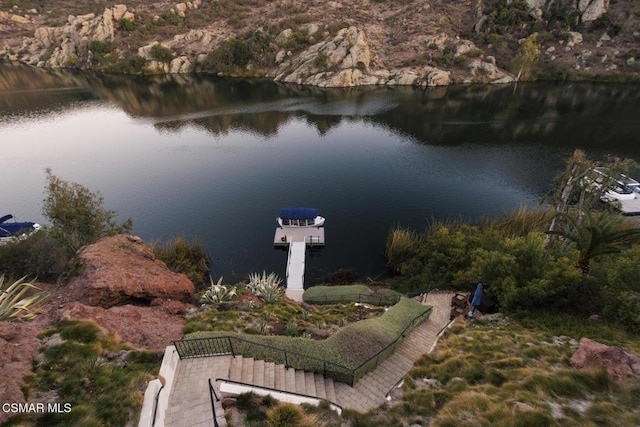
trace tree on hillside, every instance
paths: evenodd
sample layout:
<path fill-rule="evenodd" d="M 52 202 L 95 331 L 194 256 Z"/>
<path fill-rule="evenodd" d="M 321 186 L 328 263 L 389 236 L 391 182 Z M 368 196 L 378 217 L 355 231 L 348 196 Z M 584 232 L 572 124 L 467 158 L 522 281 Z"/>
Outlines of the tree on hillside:
<path fill-rule="evenodd" d="M 592 259 L 603 255 L 619 253 L 624 245 L 629 242 L 629 238 L 636 234 L 640 234 L 640 228 L 630 228 L 625 226 L 620 215 L 607 211 L 596 214 L 584 208 L 583 222 L 578 222 L 578 216 L 573 214 L 558 213 L 565 221 L 568 226 L 565 230 L 548 231 L 548 233 L 561 236 L 574 243 L 578 251 L 577 266 L 585 276 L 590 274 Z"/>
<path fill-rule="evenodd" d="M 518 74 L 516 80 L 518 80 L 522 77 L 526 78 L 530 77 L 532 67 L 537 63 L 540 55 L 540 43 L 538 40 L 538 33 L 534 32 L 523 41 L 514 59 L 514 65 L 519 68 Z"/>
<path fill-rule="evenodd" d="M 115 218 L 118 212 L 103 209 L 103 197 L 98 193 L 93 193 L 88 189 L 80 184 L 67 182 L 52 174 L 49 168 L 45 170 L 47 175 L 46 196 L 43 202 L 43 215 L 51 221 L 49 231 L 54 240 L 60 243 L 63 250 L 68 256 L 72 256 L 80 247 L 92 243 L 105 236 L 130 232 L 132 228 L 132 222 L 130 218 L 121 224 L 116 223 Z"/>

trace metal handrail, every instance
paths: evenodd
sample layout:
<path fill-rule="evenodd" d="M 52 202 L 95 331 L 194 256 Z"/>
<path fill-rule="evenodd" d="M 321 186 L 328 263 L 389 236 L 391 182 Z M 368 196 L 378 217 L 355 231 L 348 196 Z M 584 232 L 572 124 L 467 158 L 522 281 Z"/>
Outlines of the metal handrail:
<path fill-rule="evenodd" d="M 217 395 L 211 381 L 210 377 L 208 380 L 209 386 L 210 396 L 214 425 L 214 427 L 219 427 L 219 422 L 218 424 L 217 418 L 214 401 L 214 395 L 217 402 L 218 401 L 220 400 Z"/>
<path fill-rule="evenodd" d="M 264 344 L 233 336 L 227 335 L 215 337 L 198 338 L 172 341 L 180 358 L 191 358 L 226 354 L 230 354 L 236 357 L 236 352 L 233 347 L 233 341 L 244 343 L 253 346 L 261 347 L 270 350 L 281 353 L 283 355 L 285 367 L 290 368 L 288 355 L 298 357 L 302 359 L 320 363 L 322 367 L 322 372 L 323 376 L 331 376 L 327 368 L 334 368 L 338 371 L 342 371 L 347 377 L 346 383 L 353 386 L 360 375 L 364 375 L 364 372 L 356 375 L 357 371 L 363 368 L 370 362 L 375 360 L 374 366 L 378 365 L 380 355 L 396 344 L 405 337 L 405 332 L 414 326 L 417 320 L 422 318 L 431 313 L 431 309 L 413 318 L 411 322 L 404 328 L 397 338 L 374 355 L 356 367 L 352 368 L 312 356 Z M 226 351 L 217 353 L 209 352 L 205 354 L 199 354 L 188 355 L 181 351 L 186 343 L 195 343 L 198 349 L 206 348 L 207 351 L 213 347 L 199 344 L 202 342 L 219 342 L 225 340 L 229 343 L 230 351 Z M 221 346 L 214 345 L 214 347 L 221 348 Z"/>
<path fill-rule="evenodd" d="M 343 408 L 342 406 L 328 399 L 324 399 L 319 397 L 301 393 L 281 390 L 270 387 L 258 385 L 240 381 L 233 380 L 226 378 L 219 377 L 215 379 L 215 383 L 221 381 L 234 384 L 249 386 L 253 388 L 257 388 L 271 391 L 289 394 L 302 397 L 315 399 L 320 400 L 325 400 L 342 410 Z M 211 380 L 208 381 L 211 383 Z"/>
<path fill-rule="evenodd" d="M 159 403 L 160 392 L 164 389 L 164 385 L 161 385 L 161 386 L 156 394 L 155 400 L 154 403 L 154 407 L 152 423 L 152 427 L 156 426 L 156 420 Z"/>

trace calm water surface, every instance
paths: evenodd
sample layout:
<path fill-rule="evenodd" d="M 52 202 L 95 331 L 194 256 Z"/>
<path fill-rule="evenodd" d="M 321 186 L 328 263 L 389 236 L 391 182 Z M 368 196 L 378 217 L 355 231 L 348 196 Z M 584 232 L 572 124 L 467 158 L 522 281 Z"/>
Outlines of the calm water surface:
<path fill-rule="evenodd" d="M 591 158 L 611 154 L 640 160 L 640 86 L 581 83 L 520 85 L 516 87 L 461 86 L 422 91 L 408 88 L 323 90 L 252 81 L 226 81 L 205 77 L 143 78 L 47 73 L 38 70 L 0 66 L 0 141 L 3 157 L 0 179 L 4 182 L 0 214 L 11 213 L 21 220 L 44 221 L 41 211 L 47 167 L 64 180 L 77 182 L 103 195 L 106 207 L 134 220 L 134 232 L 148 241 L 184 235 L 202 240 L 213 260 L 213 277 L 225 275 L 225 282 L 262 269 L 284 274 L 286 252 L 272 248 L 275 219 L 281 206 L 316 206 L 326 218 L 326 247 L 307 256 L 307 282 L 315 282 L 339 268 L 353 268 L 363 277 L 384 274 L 384 244 L 389 228 L 398 223 L 423 230 L 429 220 L 461 217 L 468 220 L 499 215 L 525 205 L 537 205 L 575 147 L 584 149 Z"/>

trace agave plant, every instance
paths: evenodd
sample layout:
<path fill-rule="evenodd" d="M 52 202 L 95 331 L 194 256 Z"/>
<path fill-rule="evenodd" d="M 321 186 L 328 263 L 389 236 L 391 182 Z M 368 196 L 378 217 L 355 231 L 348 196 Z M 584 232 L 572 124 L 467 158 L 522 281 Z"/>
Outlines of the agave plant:
<path fill-rule="evenodd" d="M 247 285 L 253 294 L 261 299 L 268 304 L 277 302 L 281 300 L 284 294 L 284 290 L 280 285 L 283 281 L 274 273 L 267 274 L 264 270 L 262 274 L 256 273 L 249 274 L 249 283 Z"/>
<path fill-rule="evenodd" d="M 39 309 L 48 295 L 44 292 L 37 292 L 28 296 L 29 290 L 40 290 L 30 282 L 24 282 L 25 276 L 7 287 L 5 287 L 5 278 L 3 274 L 0 278 L 0 321 L 19 319 L 31 319 L 37 316 Z"/>
<path fill-rule="evenodd" d="M 200 300 L 201 303 L 214 305 L 230 301 L 237 295 L 235 287 L 228 287 L 222 284 L 223 277 L 220 277 L 216 284 L 210 276 L 211 287 L 205 291 Z"/>

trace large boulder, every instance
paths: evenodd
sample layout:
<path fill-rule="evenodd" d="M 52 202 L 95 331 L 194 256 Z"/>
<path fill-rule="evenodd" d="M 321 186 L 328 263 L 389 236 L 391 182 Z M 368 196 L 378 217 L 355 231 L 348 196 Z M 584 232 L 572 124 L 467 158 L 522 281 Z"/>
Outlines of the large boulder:
<path fill-rule="evenodd" d="M 153 307 L 141 307 L 129 305 L 114 307 L 107 309 L 99 307 L 91 307 L 78 302 L 72 302 L 57 310 L 54 318 L 58 320 L 92 320 L 107 331 L 116 333 L 121 340 L 130 344 L 137 348 L 152 350 L 162 350 L 173 340 L 181 339 L 183 326 L 185 322 L 182 317 L 169 314 L 163 310 Z"/>
<path fill-rule="evenodd" d="M 582 338 L 579 343 L 579 347 L 572 357 L 571 360 L 572 365 L 578 369 L 586 369 L 603 368 L 612 377 L 616 379 L 621 379 L 629 375 L 640 375 L 640 357 L 625 352 L 622 348 L 615 346 L 608 346 L 597 342 L 587 338 Z"/>
<path fill-rule="evenodd" d="M 609 0 L 580 0 L 578 4 L 578 10 L 582 13 L 581 17 L 583 22 L 595 21 L 597 19 L 605 13 L 607 13 L 609 6 Z"/>
<path fill-rule="evenodd" d="M 128 235 L 118 235 L 104 238 L 93 244 L 85 246 L 77 253 L 73 263 L 80 274 L 70 279 L 67 288 L 69 293 L 75 296 L 75 300 L 91 306 L 107 308 L 129 304 L 149 306 L 150 305 L 162 305 L 168 300 L 192 303 L 196 289 L 186 275 L 172 272 L 163 262 L 155 258 L 153 252 L 139 237 Z"/>

